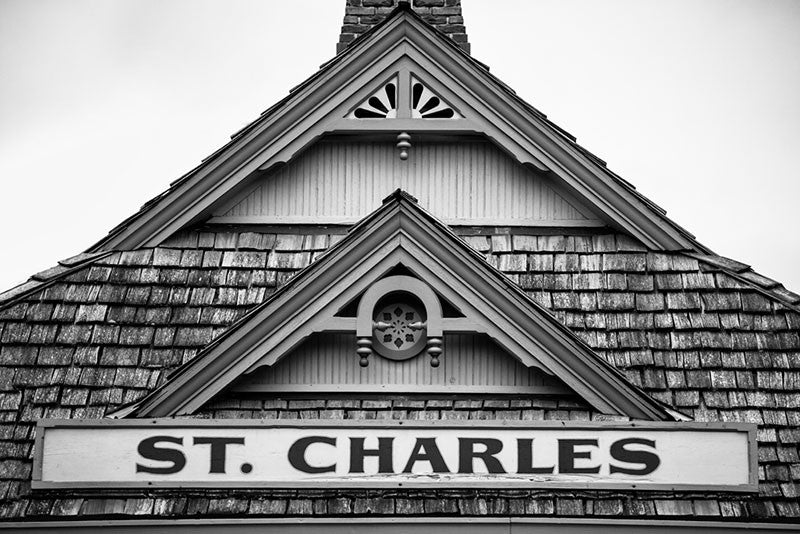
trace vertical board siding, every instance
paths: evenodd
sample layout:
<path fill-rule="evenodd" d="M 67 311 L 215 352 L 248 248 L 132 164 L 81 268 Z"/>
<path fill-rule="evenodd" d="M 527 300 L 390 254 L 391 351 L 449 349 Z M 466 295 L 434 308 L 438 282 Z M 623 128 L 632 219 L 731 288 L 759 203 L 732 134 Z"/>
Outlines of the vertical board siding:
<path fill-rule="evenodd" d="M 314 335 L 294 352 L 272 367 L 259 369 L 250 376 L 240 380 L 235 389 L 254 391 L 301 391 L 305 389 L 346 391 L 364 388 L 411 392 L 425 390 L 450 391 L 454 389 L 480 391 L 501 390 L 509 392 L 567 392 L 566 388 L 557 380 L 536 369 L 525 367 L 484 335 L 460 334 L 445 335 L 444 354 L 439 368 L 432 368 L 426 353 L 406 361 L 392 361 L 373 354 L 368 367 L 360 368 L 355 351 L 356 341 L 354 334 L 323 333 Z"/>
<path fill-rule="evenodd" d="M 238 203 L 220 215 L 224 217 L 255 217 L 281 219 L 307 219 L 311 223 L 360 219 L 381 205 L 381 200 L 399 187 L 418 198 L 422 206 L 444 220 L 485 221 L 488 225 L 493 220 L 504 221 L 513 220 L 533 222 L 560 221 L 596 221 L 549 186 L 546 178 L 526 169 L 488 142 L 473 141 L 454 143 L 423 143 L 411 149 L 411 156 L 405 163 L 399 159 L 397 149 L 390 143 L 361 143 L 338 141 L 318 143 L 296 160 L 268 176 Z"/>

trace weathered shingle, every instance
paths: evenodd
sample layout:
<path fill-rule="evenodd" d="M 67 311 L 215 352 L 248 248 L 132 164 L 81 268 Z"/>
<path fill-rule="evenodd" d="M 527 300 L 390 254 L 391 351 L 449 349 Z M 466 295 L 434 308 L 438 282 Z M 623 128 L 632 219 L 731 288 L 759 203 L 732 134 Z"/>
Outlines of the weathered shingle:
<path fill-rule="evenodd" d="M 515 277 L 526 291 L 594 349 L 655 398 L 700 421 L 754 422 L 758 424 L 760 492 L 756 495 L 608 492 L 483 492 L 467 495 L 442 490 L 427 496 L 407 490 L 388 493 L 328 491 L 320 496 L 280 490 L 201 496 L 176 491 L 162 495 L 56 497 L 29 493 L 30 457 L 34 420 L 43 417 L 100 417 L 124 403 L 139 399 L 165 380 L 169 372 L 185 362 L 312 260 L 312 255 L 344 238 L 341 234 L 282 235 L 226 231 L 190 232 L 170 238 L 163 247 L 111 254 L 95 260 L 44 287 L 31 286 L 15 304 L 0 308 L 0 441 L 5 477 L 0 488 L 0 513 L 5 517 L 144 515 L 353 515 L 411 513 L 416 514 L 605 516 L 782 520 L 800 517 L 797 499 L 800 476 L 800 334 L 800 314 L 779 304 L 798 297 L 769 280 L 748 273 L 747 265 L 676 253 L 651 252 L 627 237 L 608 234 L 585 236 L 463 236 L 473 248 L 489 255 L 491 263 Z M 261 399 L 226 397 L 208 404 L 201 416 L 334 419 L 487 420 L 615 420 L 613 416 L 596 413 L 575 399 L 392 399 Z"/>

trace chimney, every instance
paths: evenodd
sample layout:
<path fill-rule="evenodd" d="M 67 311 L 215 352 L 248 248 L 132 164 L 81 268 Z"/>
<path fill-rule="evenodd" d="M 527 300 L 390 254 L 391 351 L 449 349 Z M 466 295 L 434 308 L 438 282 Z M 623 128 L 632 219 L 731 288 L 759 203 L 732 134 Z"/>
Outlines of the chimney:
<path fill-rule="evenodd" d="M 412 8 L 421 18 L 455 42 L 460 47 L 469 54 L 470 50 L 462 13 L 461 0 L 346 0 L 345 14 L 339 42 L 337 44 L 337 54 L 347 48 L 356 38 L 384 20 L 401 3 L 412 4 Z"/>

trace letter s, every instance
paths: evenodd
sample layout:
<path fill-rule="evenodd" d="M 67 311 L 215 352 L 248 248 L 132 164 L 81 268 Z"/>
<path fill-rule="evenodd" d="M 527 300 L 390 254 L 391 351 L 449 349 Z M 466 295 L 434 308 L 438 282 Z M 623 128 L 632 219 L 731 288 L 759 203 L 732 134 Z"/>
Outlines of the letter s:
<path fill-rule="evenodd" d="M 155 446 L 160 442 L 172 443 L 179 445 L 183 445 L 183 439 L 170 436 L 154 436 L 142 440 L 138 446 L 138 453 L 145 459 L 161 462 L 171 462 L 173 465 L 161 467 L 151 467 L 137 463 L 136 466 L 136 473 L 140 472 L 158 474 L 172 474 L 180 471 L 186 466 L 186 459 L 184 454 L 179 450 L 172 448 L 161 448 Z"/>
<path fill-rule="evenodd" d="M 626 448 L 627 445 L 644 445 L 655 449 L 656 445 L 654 440 L 649 440 L 641 438 L 620 439 L 613 443 L 610 449 L 610 453 L 613 459 L 630 464 L 643 464 L 642 468 L 633 469 L 625 467 L 621 467 L 610 464 L 610 474 L 618 473 L 634 475 L 646 475 L 655 471 L 660 464 L 660 457 L 654 452 L 639 450 L 631 450 Z"/>

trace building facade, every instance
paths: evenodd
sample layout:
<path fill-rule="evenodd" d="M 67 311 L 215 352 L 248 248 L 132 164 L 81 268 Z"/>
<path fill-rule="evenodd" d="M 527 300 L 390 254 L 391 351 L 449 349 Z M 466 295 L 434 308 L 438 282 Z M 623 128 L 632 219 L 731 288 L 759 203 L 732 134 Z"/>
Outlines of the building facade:
<path fill-rule="evenodd" d="M 348 0 L 336 57 L 189 173 L 90 249 L 0 295 L 1 528 L 10 530 L 292 532 L 456 532 L 557 532 L 706 530 L 716 532 L 796 530 L 800 524 L 800 297 L 736 261 L 717 256 L 471 57 L 459 0 Z"/>

